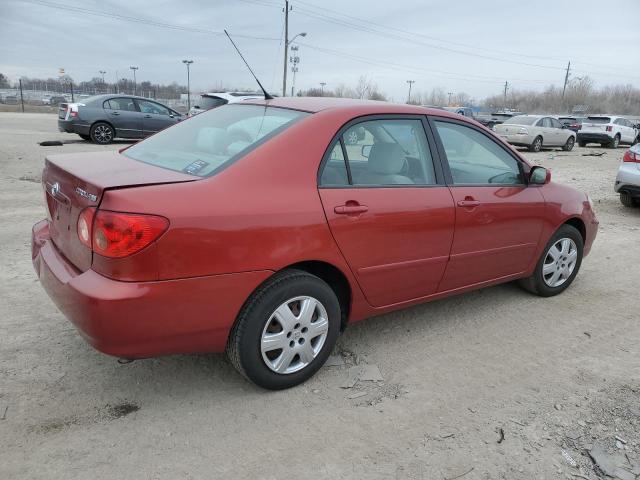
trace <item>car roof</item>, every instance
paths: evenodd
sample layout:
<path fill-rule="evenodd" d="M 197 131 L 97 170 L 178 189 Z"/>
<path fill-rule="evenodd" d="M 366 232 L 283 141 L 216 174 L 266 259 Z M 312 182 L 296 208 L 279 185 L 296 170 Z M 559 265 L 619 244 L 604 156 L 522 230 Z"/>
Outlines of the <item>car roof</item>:
<path fill-rule="evenodd" d="M 428 114 L 450 117 L 451 118 L 460 118 L 460 116 L 454 113 L 439 109 L 405 104 L 397 104 L 381 101 L 344 98 L 326 97 L 279 97 L 268 100 L 262 99 L 255 99 L 242 102 L 244 104 L 261 105 L 291 109 L 314 113 L 326 110 L 333 109 L 351 110 L 353 114 Z"/>
<path fill-rule="evenodd" d="M 537 118 L 554 117 L 551 115 L 531 114 L 516 114 L 512 116 L 515 117 L 524 117 Z"/>

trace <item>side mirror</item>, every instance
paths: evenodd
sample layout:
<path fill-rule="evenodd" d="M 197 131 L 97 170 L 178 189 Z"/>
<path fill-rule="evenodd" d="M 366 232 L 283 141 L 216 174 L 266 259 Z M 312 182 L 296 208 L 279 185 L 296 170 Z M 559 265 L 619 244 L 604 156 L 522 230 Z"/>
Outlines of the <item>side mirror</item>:
<path fill-rule="evenodd" d="M 198 105 L 194 105 L 193 108 L 195 109 L 199 109 L 202 108 Z"/>
<path fill-rule="evenodd" d="M 372 146 L 373 145 L 362 145 L 361 150 L 361 155 L 366 158 L 368 158 L 370 154 Z"/>
<path fill-rule="evenodd" d="M 565 124 L 561 124 L 561 128 L 563 129 L 567 129 L 568 127 L 569 126 Z"/>
<path fill-rule="evenodd" d="M 536 185 L 544 185 L 550 183 L 551 179 L 551 171 L 543 167 L 539 166 L 533 166 L 529 174 L 529 184 Z"/>

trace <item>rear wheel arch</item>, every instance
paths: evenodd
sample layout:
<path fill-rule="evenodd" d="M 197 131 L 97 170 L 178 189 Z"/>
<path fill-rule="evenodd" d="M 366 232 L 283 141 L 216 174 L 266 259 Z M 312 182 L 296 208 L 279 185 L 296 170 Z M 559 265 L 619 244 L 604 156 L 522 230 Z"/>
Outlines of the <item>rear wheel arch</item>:
<path fill-rule="evenodd" d="M 304 261 L 286 266 L 282 270 L 292 269 L 301 270 L 316 276 L 326 282 L 335 293 L 339 301 L 342 313 L 341 326 L 341 330 L 345 329 L 350 314 L 352 295 L 352 288 L 345 274 L 338 268 L 328 262 L 322 261 L 311 260 L 309 261 Z"/>

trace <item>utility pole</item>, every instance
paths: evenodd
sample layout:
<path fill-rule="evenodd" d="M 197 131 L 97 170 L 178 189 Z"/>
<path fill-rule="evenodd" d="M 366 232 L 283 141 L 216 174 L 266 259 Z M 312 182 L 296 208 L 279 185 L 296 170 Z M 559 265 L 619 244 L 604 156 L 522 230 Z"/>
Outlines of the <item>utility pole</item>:
<path fill-rule="evenodd" d="M 136 70 L 138 70 L 140 68 L 136 66 L 130 66 L 130 68 L 133 72 L 134 80 L 134 90 L 133 94 L 136 95 L 137 93 L 137 87 L 136 74 Z"/>
<path fill-rule="evenodd" d="M 454 92 L 448 92 L 448 104 L 446 105 L 450 106 L 451 104 L 451 97 L 453 93 Z"/>
<path fill-rule="evenodd" d="M 289 0 L 285 0 L 285 6 L 284 10 L 285 16 L 284 42 L 284 54 L 283 77 L 283 86 L 282 93 L 283 97 L 286 96 L 287 76 L 288 47 L 289 43 L 288 38 L 288 24 L 289 4 Z"/>
<path fill-rule="evenodd" d="M 504 90 L 504 108 L 506 108 L 507 104 L 507 97 L 508 85 L 508 81 L 505 81 Z"/>
<path fill-rule="evenodd" d="M 185 60 L 187 59 L 181 61 L 186 65 L 187 69 L 188 89 L 187 93 L 188 97 L 188 110 L 190 110 L 190 65 L 195 62 L 192 60 Z"/>
<path fill-rule="evenodd" d="M 100 70 L 99 73 L 101 74 L 102 78 L 102 82 L 104 85 L 105 81 L 105 75 L 107 72 L 103 70 Z"/>
<path fill-rule="evenodd" d="M 409 86 L 408 98 L 407 103 L 410 103 L 411 99 L 411 91 L 413 83 L 415 83 L 415 80 L 408 80 L 406 81 Z"/>
<path fill-rule="evenodd" d="M 565 94 L 566 88 L 568 81 L 570 70 L 570 62 L 569 60 L 568 64 L 565 77 L 562 95 L 562 98 L 564 98 Z"/>
<path fill-rule="evenodd" d="M 326 82 L 320 82 L 321 88 L 321 96 L 324 96 L 324 88 L 326 84 Z"/>

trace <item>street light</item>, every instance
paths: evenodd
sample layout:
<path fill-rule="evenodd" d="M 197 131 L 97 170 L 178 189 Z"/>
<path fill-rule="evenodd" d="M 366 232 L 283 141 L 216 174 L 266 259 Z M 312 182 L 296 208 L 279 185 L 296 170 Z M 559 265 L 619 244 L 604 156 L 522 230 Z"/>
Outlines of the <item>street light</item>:
<path fill-rule="evenodd" d="M 105 75 L 107 72 L 103 70 L 100 70 L 99 73 L 101 74 L 102 78 L 102 86 L 104 89 L 105 83 Z M 107 93 L 106 91 L 103 93 Z"/>
<path fill-rule="evenodd" d="M 321 96 L 324 96 L 324 88 L 326 84 L 326 82 L 320 82 L 321 88 Z"/>
<path fill-rule="evenodd" d="M 186 65 L 187 69 L 188 90 L 187 92 L 188 98 L 188 112 L 190 109 L 190 65 L 195 62 L 192 60 L 185 60 L 187 59 L 181 61 Z"/>
<path fill-rule="evenodd" d="M 136 70 L 138 70 L 140 68 L 136 66 L 130 66 L 130 68 L 133 72 L 134 80 L 134 93 L 132 94 L 136 95 L 137 93 L 137 87 L 136 74 Z"/>
<path fill-rule="evenodd" d="M 307 33 L 306 32 L 302 32 L 297 34 L 290 40 L 287 39 L 285 34 L 284 62 L 283 79 L 283 96 L 286 96 L 287 76 L 288 51 L 289 45 L 299 36 L 306 37 Z"/>

